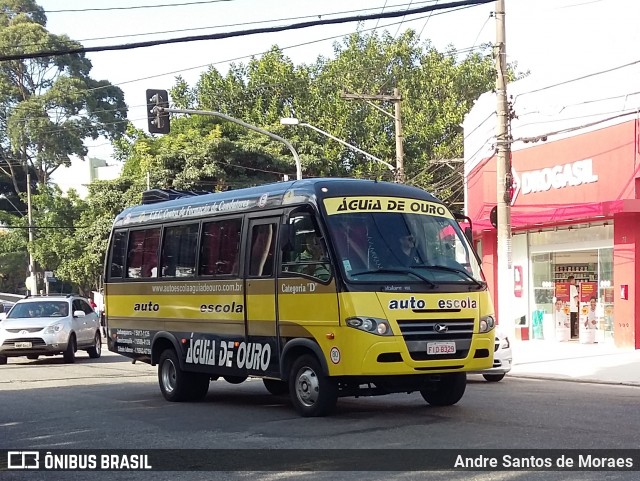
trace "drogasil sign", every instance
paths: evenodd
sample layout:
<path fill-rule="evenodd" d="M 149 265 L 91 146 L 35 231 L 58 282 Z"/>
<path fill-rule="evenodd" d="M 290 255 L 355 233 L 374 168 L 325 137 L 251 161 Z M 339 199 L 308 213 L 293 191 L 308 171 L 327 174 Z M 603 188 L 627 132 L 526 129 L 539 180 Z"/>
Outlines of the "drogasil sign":
<path fill-rule="evenodd" d="M 513 170 L 516 192 L 524 195 L 539 192 L 543 192 L 551 190 L 597 182 L 599 177 L 593 173 L 593 166 L 592 159 L 585 159 L 570 163 L 559 165 L 538 170 L 523 172 L 519 175 Z M 515 195 L 512 202 L 515 202 Z"/>

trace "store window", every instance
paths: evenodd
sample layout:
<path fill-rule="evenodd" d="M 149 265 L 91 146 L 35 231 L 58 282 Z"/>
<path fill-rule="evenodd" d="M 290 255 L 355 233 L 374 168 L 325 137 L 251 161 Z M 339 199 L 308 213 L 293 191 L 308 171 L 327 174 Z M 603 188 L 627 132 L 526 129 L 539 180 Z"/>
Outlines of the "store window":
<path fill-rule="evenodd" d="M 540 312 L 545 313 L 552 313 L 554 290 L 554 283 L 552 257 L 552 253 L 539 253 L 531 256 L 531 271 L 533 286 L 533 309 L 532 316 L 537 319 L 541 317 Z"/>
<path fill-rule="evenodd" d="M 614 301 L 615 297 L 614 293 L 613 274 L 613 248 L 605 248 L 599 249 L 598 256 L 598 277 L 599 281 L 598 290 L 598 303 L 602 316 L 598 327 L 601 331 L 602 341 L 608 341 L 613 340 L 614 310 Z"/>

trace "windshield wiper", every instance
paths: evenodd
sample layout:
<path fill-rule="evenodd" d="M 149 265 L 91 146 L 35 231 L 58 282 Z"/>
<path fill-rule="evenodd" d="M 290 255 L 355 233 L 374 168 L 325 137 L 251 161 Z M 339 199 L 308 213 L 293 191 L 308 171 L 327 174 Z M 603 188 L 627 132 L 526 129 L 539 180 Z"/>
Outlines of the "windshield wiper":
<path fill-rule="evenodd" d="M 412 275 L 427 283 L 430 287 L 435 288 L 436 284 L 421 274 L 409 269 L 389 268 L 378 268 L 378 269 L 362 271 L 350 274 L 351 276 L 355 276 L 368 274 L 385 273 L 399 273 L 403 274 Z"/>
<path fill-rule="evenodd" d="M 484 287 L 484 282 L 479 281 L 466 271 L 466 270 L 440 265 L 425 265 L 424 267 L 428 268 L 433 269 L 443 270 L 457 273 L 462 275 L 474 282 L 478 287 Z"/>

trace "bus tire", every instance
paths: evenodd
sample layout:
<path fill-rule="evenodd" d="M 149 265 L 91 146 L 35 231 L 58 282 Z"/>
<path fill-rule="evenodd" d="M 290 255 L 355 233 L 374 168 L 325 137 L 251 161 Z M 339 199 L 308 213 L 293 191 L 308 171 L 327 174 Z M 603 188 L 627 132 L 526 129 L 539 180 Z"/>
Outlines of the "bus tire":
<path fill-rule="evenodd" d="M 295 409 L 304 417 L 316 417 L 323 416 L 331 412 L 335 408 L 338 395 L 337 382 L 324 374 L 320 364 L 314 355 L 303 355 L 293 362 L 289 378 L 289 386 L 290 396 Z"/>
<path fill-rule="evenodd" d="M 159 357 L 158 368 L 158 379 L 161 392 L 166 400 L 172 402 L 181 402 L 193 397 L 193 385 L 189 383 L 191 376 L 180 368 L 179 360 L 174 350 L 171 348 L 163 351 Z"/>
<path fill-rule="evenodd" d="M 8 361 L 8 358 L 5 356 L 0 356 L 0 365 L 6 365 Z"/>
<path fill-rule="evenodd" d="M 461 373 L 443 374 L 440 381 L 433 386 L 421 390 L 420 393 L 426 402 L 433 406 L 448 406 L 456 404 L 462 397 L 466 388 L 466 373 Z"/>
<path fill-rule="evenodd" d="M 209 387 L 210 379 L 209 375 L 205 374 L 197 373 L 186 373 L 191 379 L 187 382 L 189 382 L 190 391 L 188 396 L 188 400 L 193 401 L 199 401 L 203 399 L 206 395 L 208 391 Z"/>
<path fill-rule="evenodd" d="M 288 386 L 287 382 L 278 380 L 268 379 L 263 379 L 264 386 L 268 390 L 271 395 L 278 396 L 288 394 L 289 390 L 289 386 Z"/>

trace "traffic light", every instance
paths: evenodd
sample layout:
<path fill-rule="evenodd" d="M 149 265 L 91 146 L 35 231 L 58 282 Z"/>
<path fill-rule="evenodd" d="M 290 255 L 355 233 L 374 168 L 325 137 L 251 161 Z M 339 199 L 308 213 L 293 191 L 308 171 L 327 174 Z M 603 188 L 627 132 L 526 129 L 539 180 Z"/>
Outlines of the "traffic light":
<path fill-rule="evenodd" d="M 155 133 L 166 134 L 170 132 L 170 124 L 169 113 L 161 109 L 165 109 L 169 108 L 168 98 L 168 94 L 166 90 L 146 89 L 147 107 L 148 129 L 150 133 Z"/>

